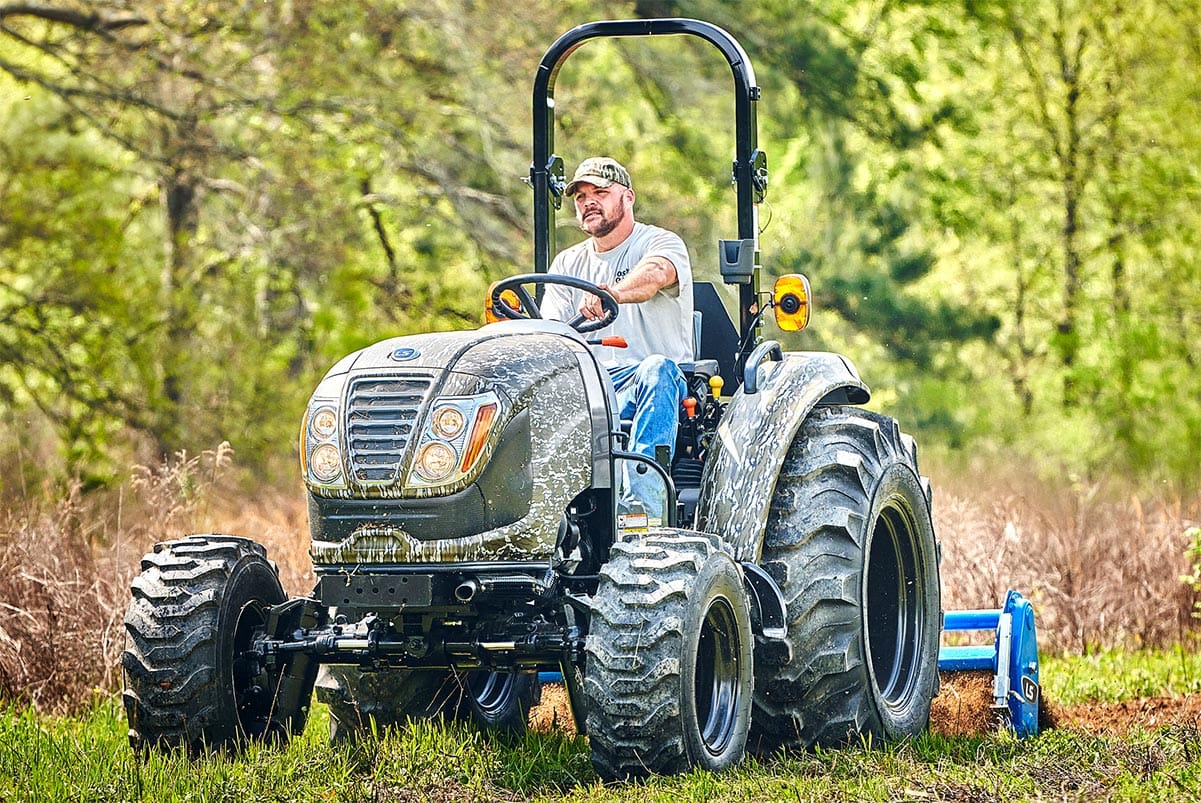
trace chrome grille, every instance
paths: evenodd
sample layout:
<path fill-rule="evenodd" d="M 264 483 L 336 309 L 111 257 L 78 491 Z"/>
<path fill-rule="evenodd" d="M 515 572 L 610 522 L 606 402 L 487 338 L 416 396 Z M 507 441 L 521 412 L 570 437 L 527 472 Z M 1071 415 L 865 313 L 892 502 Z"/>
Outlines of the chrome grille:
<path fill-rule="evenodd" d="M 433 380 L 428 376 L 410 376 L 385 378 L 363 378 L 352 381 L 348 397 L 346 427 L 352 476 L 356 482 L 371 484 L 391 483 L 396 481 L 424 399 Z"/>

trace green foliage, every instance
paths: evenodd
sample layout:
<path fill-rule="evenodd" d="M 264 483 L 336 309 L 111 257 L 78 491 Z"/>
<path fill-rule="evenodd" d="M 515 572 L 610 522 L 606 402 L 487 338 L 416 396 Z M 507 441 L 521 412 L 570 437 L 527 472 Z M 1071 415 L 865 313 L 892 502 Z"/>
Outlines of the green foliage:
<path fill-rule="evenodd" d="M 772 171 L 768 202 L 760 212 L 766 277 L 803 270 L 813 281 L 819 307 L 811 331 L 784 338 L 788 347 L 840 349 L 855 361 L 884 407 L 955 449 L 995 444 L 1055 471 L 1132 473 L 1188 491 L 1201 463 L 1201 400 L 1195 392 L 1195 343 L 1201 342 L 1201 181 L 1192 158 L 1201 150 L 1195 77 L 1201 64 L 1197 8 L 1179 3 L 909 3 L 653 0 L 501 6 L 445 0 L 430 3 L 264 4 L 235 12 L 205 0 L 118 3 L 0 6 L 0 397 L 13 438 L 50 438 L 21 448 L 58 457 L 31 463 L 25 482 L 72 473 L 105 483 L 129 464 L 229 440 L 249 465 L 289 461 L 296 417 L 312 384 L 343 353 L 390 334 L 476 326 L 484 287 L 529 265 L 529 88 L 542 51 L 564 30 L 589 19 L 659 15 L 707 18 L 736 34 L 751 56 L 761 85 L 760 138 Z M 589 42 L 570 58 L 556 81 L 557 150 L 571 166 L 589 153 L 610 153 L 633 168 L 640 217 L 678 229 L 689 244 L 698 277 L 715 281 L 714 239 L 733 236 L 731 82 L 726 64 L 703 42 L 668 39 Z M 559 218 L 562 245 L 577 237 L 565 213 Z"/>
<path fill-rule="evenodd" d="M 1185 531 L 1184 536 L 1188 543 L 1185 552 L 1186 559 L 1190 567 L 1190 571 L 1181 577 L 1181 581 L 1192 591 L 1194 595 L 1201 594 L 1201 528 L 1191 527 Z M 1201 618 L 1201 600 L 1195 600 L 1193 604 L 1194 610 L 1192 614 L 1196 617 Z"/>
<path fill-rule="evenodd" d="M 1169 649 L 1130 653 L 1116 650 L 1106 650 L 1083 656 L 1063 657 L 1042 657 L 1040 668 L 1040 679 L 1043 684 L 1046 698 L 1061 706 L 1073 706 L 1092 700 L 1109 703 L 1115 703 L 1146 697 L 1173 697 L 1201 693 L 1201 660 L 1192 644 L 1183 644 Z"/>

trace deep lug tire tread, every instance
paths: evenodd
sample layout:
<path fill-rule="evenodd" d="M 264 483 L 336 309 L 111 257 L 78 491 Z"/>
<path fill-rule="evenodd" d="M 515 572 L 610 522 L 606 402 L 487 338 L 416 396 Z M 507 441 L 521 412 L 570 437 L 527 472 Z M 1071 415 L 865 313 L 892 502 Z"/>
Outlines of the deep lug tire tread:
<path fill-rule="evenodd" d="M 211 533 L 160 543 L 142 560 L 142 572 L 131 584 L 132 600 L 125 618 L 126 648 L 120 656 L 125 679 L 123 699 L 129 725 L 129 739 L 134 748 L 182 748 L 193 751 L 232 744 L 246 737 L 239 719 L 224 652 L 234 633 L 222 634 L 224 608 L 230 595 L 252 598 L 267 606 L 277 604 L 285 599 L 277 574 L 265 559 L 265 549 L 250 540 Z M 270 731 L 282 737 L 303 727 L 303 712 L 274 712 L 290 723 Z"/>
<path fill-rule="evenodd" d="M 854 407 L 817 408 L 805 423 L 783 462 L 771 507 L 761 563 L 782 587 L 787 605 L 788 642 L 759 641 L 756 651 L 756 684 L 751 747 L 762 755 L 784 747 L 836 746 L 860 737 L 880 741 L 916 734 L 926 724 L 930 700 L 937 691 L 937 660 L 940 607 L 937 566 L 937 546 L 929 519 L 930 485 L 918 472 L 916 443 L 890 418 Z M 900 699 L 885 704 L 871 677 L 862 594 L 875 495 L 886 484 L 908 498 L 921 577 L 915 616 L 922 621 L 915 639 L 915 673 Z"/>
<path fill-rule="evenodd" d="M 586 729 L 590 739 L 593 766 L 601 777 L 609 780 L 682 772 L 694 766 L 718 770 L 742 760 L 749 721 L 752 677 L 749 614 L 738 571 L 726 547 L 717 536 L 659 530 L 644 537 L 614 544 L 608 563 L 602 568 L 586 645 L 586 665 L 583 688 L 587 703 Z M 711 756 L 688 739 L 691 726 L 682 712 L 682 699 L 692 693 L 684 674 L 689 608 L 707 604 L 697 580 L 703 569 L 715 561 L 723 565 L 709 571 L 726 572 L 722 579 L 736 609 L 741 655 L 740 706 L 730 746 L 721 756 Z"/>

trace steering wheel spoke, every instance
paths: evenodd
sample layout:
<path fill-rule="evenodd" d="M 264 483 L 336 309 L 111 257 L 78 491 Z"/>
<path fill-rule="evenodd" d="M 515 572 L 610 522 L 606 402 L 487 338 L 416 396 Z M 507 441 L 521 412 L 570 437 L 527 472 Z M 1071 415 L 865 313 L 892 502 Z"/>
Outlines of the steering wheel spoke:
<path fill-rule="evenodd" d="M 522 306 L 522 309 L 528 311 L 530 318 L 542 318 L 540 309 L 534 297 L 530 295 L 523 285 L 519 285 L 514 289 Z"/>

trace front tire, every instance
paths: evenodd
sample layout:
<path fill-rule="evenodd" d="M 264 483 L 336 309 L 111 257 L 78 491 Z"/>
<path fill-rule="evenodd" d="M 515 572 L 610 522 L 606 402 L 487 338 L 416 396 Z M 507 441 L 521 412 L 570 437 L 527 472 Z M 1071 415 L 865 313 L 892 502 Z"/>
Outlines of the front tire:
<path fill-rule="evenodd" d="M 762 642 L 757 652 L 753 746 L 761 754 L 783 747 L 835 746 L 857 738 L 888 741 L 918 734 L 928 723 L 931 701 L 938 689 L 937 663 L 941 618 L 937 545 L 930 517 L 929 487 L 918 471 L 915 443 L 890 418 L 849 406 L 816 409 L 798 433 L 785 459 L 773 497 L 761 562 L 782 588 L 787 604 L 787 642 Z"/>
<path fill-rule="evenodd" d="M 197 535 L 159 544 L 143 558 L 141 574 L 131 583 L 132 601 L 124 621 L 128 637 L 122 659 L 125 681 L 123 700 L 129 725 L 129 739 L 135 749 L 183 747 L 194 753 L 209 747 L 234 746 L 247 739 L 284 738 L 302 732 L 308 708 L 302 704 L 294 710 L 281 710 L 277 695 L 286 666 L 268 669 L 252 654 L 254 642 L 266 634 L 268 609 L 286 599 L 274 567 L 267 561 L 263 547 L 247 539 L 221 535 Z"/>
<path fill-rule="evenodd" d="M 584 689 L 593 766 L 608 781 L 652 774 L 676 774 L 694 767 L 719 771 L 740 762 L 745 753 L 753 685 L 752 648 L 749 608 L 739 568 L 715 536 L 661 530 L 640 539 L 614 544 L 609 562 L 602 568 L 587 640 Z"/>

